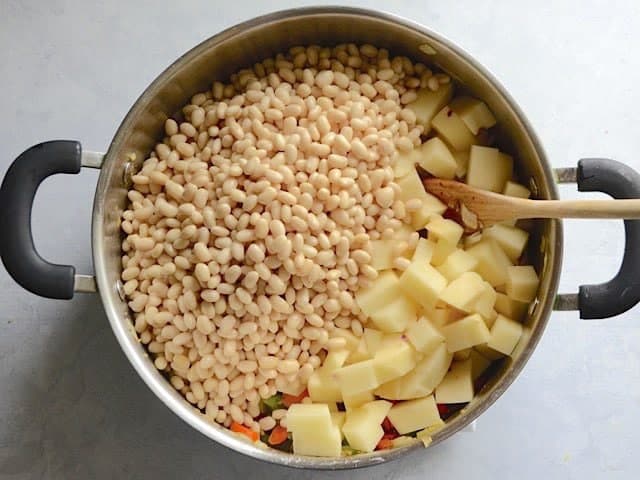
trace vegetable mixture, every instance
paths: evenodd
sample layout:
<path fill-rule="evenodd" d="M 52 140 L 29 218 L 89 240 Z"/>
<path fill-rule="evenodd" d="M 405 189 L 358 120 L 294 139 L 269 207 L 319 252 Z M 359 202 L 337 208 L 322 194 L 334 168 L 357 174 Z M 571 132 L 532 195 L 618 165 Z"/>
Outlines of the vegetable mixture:
<path fill-rule="evenodd" d="M 437 198 L 425 192 L 421 179 L 428 175 L 461 179 L 474 186 L 514 196 L 529 197 L 529 190 L 514 181 L 513 158 L 490 145 L 495 118 L 484 102 L 468 96 L 455 96 L 449 76 L 371 45 L 344 44 L 333 48 L 297 47 L 232 75 L 230 84 L 215 82 L 209 91 L 196 94 L 178 115 L 165 121 L 165 136 L 132 178 L 128 207 L 122 214 L 122 280 L 139 338 L 174 387 L 209 419 L 254 442 L 262 441 L 274 448 L 303 455 L 337 456 L 397 447 L 421 439 L 426 445 L 448 417 L 470 401 L 485 379 L 492 360 L 514 353 L 522 332 L 521 322 L 537 290 L 538 278 L 533 266 L 519 265 L 529 234 L 512 224 L 499 224 L 469 237 Z"/>

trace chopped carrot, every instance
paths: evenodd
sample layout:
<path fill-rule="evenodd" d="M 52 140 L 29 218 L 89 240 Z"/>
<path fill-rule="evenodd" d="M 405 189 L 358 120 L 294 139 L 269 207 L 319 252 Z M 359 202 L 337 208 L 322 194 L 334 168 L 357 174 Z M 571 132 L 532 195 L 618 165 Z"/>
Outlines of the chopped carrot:
<path fill-rule="evenodd" d="M 283 443 L 287 440 L 288 436 L 287 430 L 283 427 L 278 425 L 272 430 L 269 436 L 268 441 L 269 445 L 279 445 Z"/>
<path fill-rule="evenodd" d="M 393 447 L 393 441 L 390 439 L 386 438 L 382 438 L 378 443 L 375 449 L 380 450 L 389 449 Z"/>
<path fill-rule="evenodd" d="M 394 429 L 394 432 L 386 433 L 383 436 L 384 439 L 387 439 L 392 440 L 400 436 Z"/>
<path fill-rule="evenodd" d="M 234 421 L 230 427 L 231 431 L 241 434 L 247 437 L 252 441 L 256 442 L 259 438 L 259 434 L 253 430 L 245 426 Z"/>
<path fill-rule="evenodd" d="M 282 399 L 282 404 L 286 407 L 288 407 L 296 403 L 301 403 L 302 399 L 308 396 L 309 395 L 307 390 L 306 389 L 297 396 L 287 394 L 283 394 Z"/>

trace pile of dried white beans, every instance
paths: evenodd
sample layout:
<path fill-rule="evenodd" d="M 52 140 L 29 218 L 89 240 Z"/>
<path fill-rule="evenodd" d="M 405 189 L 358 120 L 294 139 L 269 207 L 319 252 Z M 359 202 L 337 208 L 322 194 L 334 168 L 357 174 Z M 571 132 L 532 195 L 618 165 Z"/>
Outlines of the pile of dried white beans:
<path fill-rule="evenodd" d="M 157 368 L 168 373 L 174 387 L 211 420 L 229 426 L 233 420 L 257 431 L 268 431 L 284 419 L 284 409 L 258 420 L 260 400 L 281 391 L 300 391 L 329 349 L 344 347 L 344 339 L 331 334 L 337 329 L 348 329 L 361 337 L 365 320 L 354 301 L 354 293 L 378 274 L 370 265 L 369 239 L 389 238 L 407 218 L 406 205 L 398 199 L 392 167 L 397 151 L 407 151 L 421 144 L 422 127 L 415 124 L 415 114 L 403 106 L 415 99 L 417 88 L 436 88 L 450 79 L 404 57 L 390 58 L 387 50 L 349 44 L 332 48 L 298 47 L 233 75 L 229 86 L 216 81 L 210 91 L 196 94 L 182 111 L 184 121 L 166 120 L 164 137 L 133 177 L 129 208 L 123 213 L 122 278 L 139 337 L 153 355 Z M 418 241 L 417 232 L 407 238 L 408 245 Z"/>

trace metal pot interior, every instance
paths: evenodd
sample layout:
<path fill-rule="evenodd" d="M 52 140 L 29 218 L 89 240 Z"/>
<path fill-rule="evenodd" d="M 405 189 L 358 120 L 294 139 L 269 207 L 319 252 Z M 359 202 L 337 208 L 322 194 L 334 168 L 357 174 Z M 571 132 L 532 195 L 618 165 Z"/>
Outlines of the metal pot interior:
<path fill-rule="evenodd" d="M 126 204 L 127 179 L 163 135 L 163 125 L 166 118 L 176 113 L 195 93 L 208 89 L 214 80 L 226 81 L 233 72 L 297 45 L 317 44 L 329 46 L 345 42 L 370 43 L 427 64 L 435 65 L 455 78 L 458 86 L 485 101 L 498 118 L 500 147 L 516 158 L 520 180 L 531 188 L 538 199 L 556 198 L 555 182 L 539 142 L 517 106 L 495 79 L 466 54 L 439 36 L 419 26 L 386 14 L 356 9 L 331 7 L 290 10 L 261 17 L 229 29 L 205 41 L 181 57 L 154 81 L 131 108 L 111 143 L 102 168 L 95 196 L 92 233 L 95 271 L 100 294 L 113 329 L 125 353 L 141 377 L 163 402 L 188 423 L 212 439 L 239 452 L 274 463 L 307 468 L 352 468 L 380 463 L 397 457 L 408 450 L 422 447 L 416 445 L 394 450 L 338 459 L 301 457 L 250 444 L 218 425 L 209 423 L 198 411 L 179 395 L 156 369 L 132 328 L 131 318 L 120 289 L 121 255 L 120 216 Z M 561 224 L 556 221 L 535 221 L 527 255 L 529 263 L 533 263 L 541 277 L 540 295 L 531 308 L 525 327 L 525 334 L 512 359 L 503 362 L 493 378 L 469 405 L 448 421 L 447 426 L 433 436 L 433 444 L 437 444 L 470 423 L 499 397 L 520 372 L 539 340 L 551 310 L 557 287 L 561 258 Z"/>

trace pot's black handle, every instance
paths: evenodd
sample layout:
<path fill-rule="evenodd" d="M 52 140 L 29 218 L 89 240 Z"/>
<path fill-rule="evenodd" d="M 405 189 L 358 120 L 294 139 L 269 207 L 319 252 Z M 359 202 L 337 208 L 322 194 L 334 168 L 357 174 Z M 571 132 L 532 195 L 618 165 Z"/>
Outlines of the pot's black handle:
<path fill-rule="evenodd" d="M 583 285 L 579 287 L 578 306 L 581 319 L 598 319 L 616 316 L 630 309 L 640 301 L 640 220 L 625 220 L 625 248 L 622 262 L 619 272 L 609 281 L 601 284 L 591 285 Z M 621 199 L 640 198 L 640 174 L 625 164 L 609 159 L 588 158 L 578 161 L 577 178 L 578 191 L 597 191 L 606 193 L 614 198 Z"/>
<path fill-rule="evenodd" d="M 26 289 L 40 296 L 57 299 L 68 299 L 73 298 L 75 270 L 74 266 L 52 264 L 43 259 L 35 249 L 31 227 L 31 211 L 36 192 L 41 182 L 49 176 L 60 173 L 77 174 L 81 167 L 81 146 L 78 141 L 57 140 L 42 143 L 31 147 L 16 158 L 9 168 L 0 187 L 0 250 L 0 257 L 8 272 L 16 282 Z"/>

